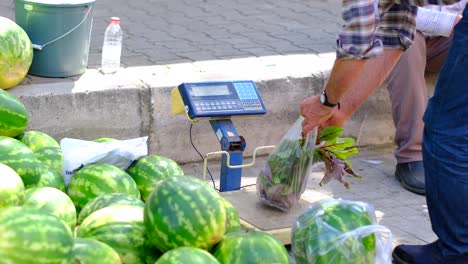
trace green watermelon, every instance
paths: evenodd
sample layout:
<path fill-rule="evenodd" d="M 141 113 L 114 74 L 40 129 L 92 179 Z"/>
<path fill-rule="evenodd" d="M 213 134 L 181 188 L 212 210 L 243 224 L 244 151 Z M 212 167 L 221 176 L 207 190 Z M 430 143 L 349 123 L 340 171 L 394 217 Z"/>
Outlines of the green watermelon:
<path fill-rule="evenodd" d="M 31 65 L 33 56 L 33 50 L 31 41 L 25 31 L 13 21 L 5 17 L 0 17 L 0 89 L 7 89 L 15 86 L 21 82 L 25 77 Z"/>
<path fill-rule="evenodd" d="M 157 260 L 155 264 L 220 264 L 219 261 L 206 251 L 198 248 L 188 247 L 179 247 L 166 252 Z"/>
<path fill-rule="evenodd" d="M 73 230 L 76 225 L 76 221 L 77 216 L 74 204 L 68 196 L 64 192 L 52 187 L 37 187 L 26 190 L 24 198 L 24 202 L 23 206 L 27 208 L 39 209 L 46 213 L 54 215 L 58 217 L 62 220 Z"/>
<path fill-rule="evenodd" d="M 19 207 L 0 208 L 0 263 L 37 264 L 37 263 L 60 264 L 69 264 L 72 256 L 73 242 L 72 232 L 68 226 L 57 217 L 34 209 Z"/>
<path fill-rule="evenodd" d="M 167 251 L 174 248 L 185 246 L 195 247 L 207 250 L 222 240 L 226 230 L 226 211 L 221 196 L 206 182 L 197 178 L 188 176 L 173 176 L 165 179 L 159 182 L 146 202 L 145 209 L 145 225 L 147 229 L 148 236 L 152 243 L 163 252 Z"/>
<path fill-rule="evenodd" d="M 158 250 L 152 250 L 147 242 L 143 216 L 144 210 L 141 206 L 125 205 L 113 205 L 98 210 L 86 217 L 77 229 L 77 237 L 92 238 L 105 243 L 110 246 L 119 253 L 122 263 L 145 263 L 148 254 L 159 254 Z"/>
<path fill-rule="evenodd" d="M 0 136 L 0 162 L 12 168 L 21 178 L 26 188 L 47 186 L 56 188 L 65 192 L 65 185 L 64 180 L 60 174 L 48 166 L 41 163 L 34 155 L 28 147 L 18 140 L 13 138 Z"/>
<path fill-rule="evenodd" d="M 26 129 L 28 121 L 28 116 L 26 108 L 20 100 L 10 93 L 1 89 L 0 90 L 0 136 L 14 137 L 22 133 Z M 0 45 L 0 50 L 2 49 L 1 44 Z M 0 51 L 0 58 L 2 56 Z M 0 79 L 2 78 L 0 72 Z M 0 69 L 1 67 L 1 61 L 0 63 Z M 2 30 L 0 27 L 0 31 Z"/>
<path fill-rule="evenodd" d="M 51 147 L 60 148 L 60 146 L 58 142 L 53 138 L 49 135 L 43 132 L 39 131 L 27 131 L 16 137 L 18 138 L 17 139 L 23 143 L 30 149 L 34 152 L 36 150 L 47 147 Z"/>
<path fill-rule="evenodd" d="M 146 201 L 156 185 L 159 181 L 168 177 L 184 175 L 184 173 L 176 162 L 168 158 L 161 156 L 153 155 L 149 155 L 139 159 L 130 166 L 127 171 L 132 177 L 135 181 L 141 193 L 142 199 L 144 201 Z"/>
<path fill-rule="evenodd" d="M 368 214 L 366 205 L 363 203 L 335 200 L 324 200 L 313 204 L 310 208 L 297 218 L 293 227 L 292 234 L 292 250 L 298 264 L 307 263 L 327 264 L 328 263 L 340 264 L 349 263 L 374 263 L 376 253 L 375 249 L 376 239 L 374 234 L 360 238 L 352 236 L 338 242 L 337 239 L 340 235 L 354 230 L 359 227 L 373 224 L 372 217 Z M 313 249 L 309 245 L 314 245 Z"/>
<path fill-rule="evenodd" d="M 38 160 L 44 164 L 49 166 L 59 173 L 61 174 L 63 171 L 64 157 L 61 148 L 53 147 L 44 147 L 33 151 L 33 153 Z"/>
<path fill-rule="evenodd" d="M 239 231 L 241 230 L 240 219 L 239 214 L 237 210 L 229 201 L 222 197 L 222 199 L 224 206 L 226 210 L 227 217 L 226 228 L 226 233 L 234 232 Z"/>
<path fill-rule="evenodd" d="M 93 140 L 94 142 L 103 143 L 115 141 L 117 140 L 113 138 L 104 137 L 102 138 L 98 138 Z"/>
<path fill-rule="evenodd" d="M 0 163 L 0 208 L 8 206 L 22 205 L 23 201 L 25 187 L 19 175 L 12 169 L 6 165 Z"/>
<path fill-rule="evenodd" d="M 139 206 L 144 208 L 144 202 L 134 196 L 124 193 L 111 193 L 107 194 L 103 194 L 91 200 L 83 207 L 78 216 L 78 225 L 89 215 L 95 211 L 113 205 L 132 205 Z"/>
<path fill-rule="evenodd" d="M 84 238 L 75 238 L 74 241 L 73 251 L 72 255 L 73 261 L 70 263 L 79 264 L 94 264 L 92 263 L 101 264 L 120 264 L 121 260 L 117 252 L 111 247 L 104 243 L 94 239 Z"/>
<path fill-rule="evenodd" d="M 220 263 L 227 264 L 242 264 L 246 263 L 259 264 L 268 263 L 285 264 L 289 264 L 289 257 L 286 249 L 281 242 L 268 233 L 259 231 L 244 232 L 240 231 L 227 234 L 223 240 L 217 245 L 213 253 Z"/>
<path fill-rule="evenodd" d="M 74 202 L 78 212 L 92 199 L 100 195 L 110 193 L 127 193 L 139 199 L 140 199 L 140 193 L 135 182 L 129 174 L 117 167 L 113 165 L 105 163 L 95 163 L 85 166 L 75 173 L 70 183 L 68 190 L 68 194 Z"/>

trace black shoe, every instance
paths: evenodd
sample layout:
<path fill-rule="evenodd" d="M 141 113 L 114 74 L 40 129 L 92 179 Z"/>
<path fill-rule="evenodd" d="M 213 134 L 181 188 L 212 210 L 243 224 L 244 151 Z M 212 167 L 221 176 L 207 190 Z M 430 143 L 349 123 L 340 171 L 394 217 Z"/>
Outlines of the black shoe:
<path fill-rule="evenodd" d="M 437 241 L 434 242 L 429 244 L 423 245 L 400 245 L 396 247 L 393 251 L 392 256 L 394 264 L 468 264 L 468 256 L 464 255 L 445 257 L 442 254 Z"/>
<path fill-rule="evenodd" d="M 416 194 L 425 195 L 425 179 L 423 163 L 422 161 L 414 161 L 416 162 L 401 163 L 397 164 L 396 169 L 395 175 L 396 177 L 404 188 Z"/>

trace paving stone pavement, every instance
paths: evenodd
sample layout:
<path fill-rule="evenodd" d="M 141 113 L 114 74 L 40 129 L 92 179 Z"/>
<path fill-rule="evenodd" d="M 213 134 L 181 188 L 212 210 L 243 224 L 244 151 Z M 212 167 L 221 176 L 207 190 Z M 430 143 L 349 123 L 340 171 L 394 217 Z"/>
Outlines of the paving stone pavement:
<path fill-rule="evenodd" d="M 124 34 L 122 60 L 123 66 L 138 66 L 236 58 L 256 56 L 330 52 L 334 51 L 336 34 L 340 27 L 340 0 L 259 0 L 255 1 L 245 0 L 140 0 L 136 1 L 120 0 L 96 0 L 94 8 L 94 17 L 88 63 L 89 68 L 100 67 L 103 37 L 110 16 L 119 16 Z M 1 0 L 0 5 L 0 15 L 14 19 L 14 0 Z"/>

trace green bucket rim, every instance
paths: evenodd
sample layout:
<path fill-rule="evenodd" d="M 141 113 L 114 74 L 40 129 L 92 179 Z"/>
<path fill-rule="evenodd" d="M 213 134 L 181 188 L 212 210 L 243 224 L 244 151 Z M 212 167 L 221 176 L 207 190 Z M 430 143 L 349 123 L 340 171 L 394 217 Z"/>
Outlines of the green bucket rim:
<path fill-rule="evenodd" d="M 97 0 L 58 0 L 60 1 L 54 0 L 18 0 L 16 1 L 21 1 L 25 3 L 43 5 L 43 6 L 60 7 L 64 7 L 83 6 L 91 4 L 92 4 Z"/>

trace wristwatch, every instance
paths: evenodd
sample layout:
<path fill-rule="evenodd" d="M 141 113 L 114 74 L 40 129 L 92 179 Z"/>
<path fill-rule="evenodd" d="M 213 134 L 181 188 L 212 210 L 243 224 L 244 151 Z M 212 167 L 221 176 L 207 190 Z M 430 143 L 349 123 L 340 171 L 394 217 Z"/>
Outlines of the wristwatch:
<path fill-rule="evenodd" d="M 328 98 L 325 91 L 324 89 L 320 95 L 320 102 L 324 105 L 328 107 L 334 107 L 338 105 L 339 107 L 339 103 L 330 103 L 328 100 Z"/>

